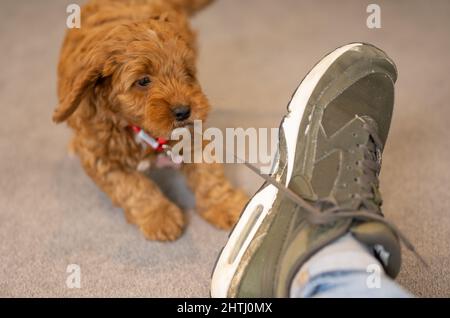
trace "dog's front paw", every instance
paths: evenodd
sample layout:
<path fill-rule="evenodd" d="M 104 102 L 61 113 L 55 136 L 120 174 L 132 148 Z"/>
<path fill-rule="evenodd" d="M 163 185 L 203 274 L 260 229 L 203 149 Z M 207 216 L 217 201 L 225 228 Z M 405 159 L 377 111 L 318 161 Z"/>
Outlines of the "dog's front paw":
<path fill-rule="evenodd" d="M 139 224 L 139 228 L 146 238 L 150 240 L 167 241 L 172 241 L 177 239 L 182 234 L 185 222 L 184 216 L 181 210 L 176 205 L 169 203 L 169 204 L 161 206 L 155 211 L 151 211 L 145 219 Z"/>
<path fill-rule="evenodd" d="M 206 209 L 202 211 L 200 211 L 200 215 L 206 220 L 219 228 L 224 229 L 230 229 L 236 223 L 240 216 L 246 203 L 248 202 L 248 196 L 243 192 L 239 190 L 233 190 L 233 192 L 226 196 L 220 201 L 210 206 Z"/>

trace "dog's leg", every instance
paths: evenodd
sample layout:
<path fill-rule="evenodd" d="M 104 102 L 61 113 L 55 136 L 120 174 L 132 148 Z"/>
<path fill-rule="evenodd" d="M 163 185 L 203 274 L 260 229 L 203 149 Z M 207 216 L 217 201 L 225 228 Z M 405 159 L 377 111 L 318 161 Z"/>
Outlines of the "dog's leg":
<path fill-rule="evenodd" d="M 185 164 L 182 169 L 186 176 L 188 184 L 195 194 L 197 210 L 201 216 L 214 225 L 220 228 L 227 229 L 233 226 L 239 217 L 245 204 L 247 203 L 248 197 L 241 190 L 233 188 L 225 176 L 222 165 L 218 164 L 211 164 L 202 163 L 198 164 Z"/>
<path fill-rule="evenodd" d="M 166 198 L 155 184 L 144 175 L 136 171 L 128 171 L 122 170 L 115 165 L 109 164 L 107 160 L 92 160 L 92 157 L 80 155 L 84 167 L 87 172 L 103 191 L 105 191 L 115 204 L 121 207 L 125 210 L 127 220 L 137 225 L 147 239 L 164 241 L 177 239 L 181 234 L 185 223 L 184 216 L 180 209 Z"/>

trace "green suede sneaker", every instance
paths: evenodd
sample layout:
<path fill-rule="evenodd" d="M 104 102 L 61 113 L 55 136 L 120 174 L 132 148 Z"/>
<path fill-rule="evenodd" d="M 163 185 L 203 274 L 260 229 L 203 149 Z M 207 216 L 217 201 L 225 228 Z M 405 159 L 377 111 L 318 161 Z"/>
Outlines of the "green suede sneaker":
<path fill-rule="evenodd" d="M 401 262 L 399 238 L 403 240 L 408 248 L 413 249 L 411 245 L 392 224 L 384 220 L 380 207 L 382 202 L 378 187 L 378 176 L 381 164 L 381 155 L 387 138 L 392 115 L 394 99 L 394 84 L 397 74 L 395 65 L 385 53 L 372 45 L 360 43 L 354 43 L 339 48 L 326 56 L 308 73 L 294 94 L 288 106 L 288 112 L 281 122 L 279 144 L 276 163 L 270 176 L 265 176 L 266 182 L 247 204 L 218 259 L 212 277 L 211 297 L 288 297 L 291 283 L 295 275 L 303 264 L 320 249 L 349 232 L 358 240 L 367 246 L 379 259 L 388 275 L 394 277 L 398 274 Z"/>

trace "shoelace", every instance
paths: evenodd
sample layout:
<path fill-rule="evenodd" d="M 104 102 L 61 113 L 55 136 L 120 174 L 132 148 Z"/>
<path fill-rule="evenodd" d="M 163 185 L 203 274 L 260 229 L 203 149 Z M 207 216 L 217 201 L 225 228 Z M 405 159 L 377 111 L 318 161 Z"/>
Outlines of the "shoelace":
<path fill-rule="evenodd" d="M 355 209 L 338 206 L 337 203 L 329 199 L 322 199 L 317 201 L 313 204 L 309 203 L 300 196 L 270 176 L 261 174 L 257 168 L 251 164 L 241 159 L 236 158 L 251 170 L 261 177 L 267 182 L 277 188 L 287 197 L 306 212 L 306 220 L 312 224 L 319 225 L 329 224 L 339 220 L 350 219 L 362 221 L 377 221 L 389 227 L 405 246 L 409 250 L 416 256 L 425 267 L 429 267 L 427 263 L 423 258 L 416 250 L 414 246 L 406 236 L 400 231 L 396 225 L 386 219 L 376 211 L 369 209 L 370 205 L 369 201 L 374 199 L 374 195 L 371 190 L 375 190 L 366 188 L 367 194 L 355 199 L 359 208 Z M 366 158 L 359 163 L 366 173 L 357 182 L 362 185 L 367 184 L 374 184 L 381 167 L 380 159 L 379 160 L 382 147 L 382 143 L 376 131 L 372 126 L 366 123 L 362 126 L 369 132 L 374 144 L 364 145 L 357 145 L 360 147 L 365 147 Z"/>

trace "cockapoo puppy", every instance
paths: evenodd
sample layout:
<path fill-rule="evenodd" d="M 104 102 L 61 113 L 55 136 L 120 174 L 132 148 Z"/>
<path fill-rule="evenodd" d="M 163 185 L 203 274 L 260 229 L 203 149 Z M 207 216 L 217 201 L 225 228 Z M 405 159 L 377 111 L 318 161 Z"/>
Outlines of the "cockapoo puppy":
<path fill-rule="evenodd" d="M 174 128 L 192 125 L 193 120 L 205 120 L 210 106 L 196 78 L 196 48 L 195 35 L 188 23 L 189 16 L 208 4 L 211 0 L 91 0 L 81 10 L 81 28 L 69 30 L 63 43 L 58 71 L 58 88 L 59 104 L 53 115 L 53 120 L 58 123 L 66 121 L 75 133 L 70 146 L 80 158 L 85 171 L 112 200 L 117 205 L 123 208 L 128 221 L 137 225 L 146 238 L 153 240 L 173 240 L 179 237 L 185 225 L 185 217 L 181 210 L 164 196 L 158 186 L 137 169 L 140 162 L 155 155 L 152 149 L 141 147 L 129 125 L 139 126 L 151 136 L 168 137 Z M 220 164 L 184 164 L 181 169 L 186 176 L 188 184 L 195 194 L 197 211 L 209 222 L 221 228 L 230 228 L 235 222 L 248 198 L 242 191 L 234 189 L 226 179 Z"/>

